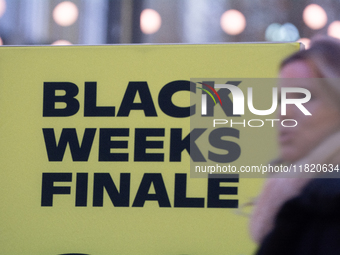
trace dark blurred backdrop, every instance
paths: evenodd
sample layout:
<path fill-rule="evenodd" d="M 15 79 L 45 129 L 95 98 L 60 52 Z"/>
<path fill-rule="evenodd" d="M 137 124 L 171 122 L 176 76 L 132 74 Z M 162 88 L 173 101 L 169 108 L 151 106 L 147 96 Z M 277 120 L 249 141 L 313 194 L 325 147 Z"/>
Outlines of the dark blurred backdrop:
<path fill-rule="evenodd" d="M 36 45 L 57 43 L 62 44 L 90 44 L 143 43 L 201 43 L 224 42 L 290 41 L 295 41 L 301 39 L 308 44 L 308 38 L 318 34 L 340 37 L 340 0 L 192 0 L 72 0 L 68 1 L 58 0 L 0 0 L 0 37 L 3 45 Z"/>

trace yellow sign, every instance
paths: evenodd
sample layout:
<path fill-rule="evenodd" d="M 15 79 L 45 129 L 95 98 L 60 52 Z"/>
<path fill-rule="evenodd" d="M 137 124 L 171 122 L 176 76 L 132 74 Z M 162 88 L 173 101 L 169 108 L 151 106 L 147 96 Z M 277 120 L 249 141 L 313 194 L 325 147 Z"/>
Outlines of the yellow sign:
<path fill-rule="evenodd" d="M 17 254 L 92 254 L 251 254 L 255 247 L 249 238 L 247 230 L 248 218 L 238 215 L 236 209 L 258 193 L 262 180 L 242 178 L 230 180 L 226 179 L 215 181 L 204 178 L 190 178 L 190 161 L 188 136 L 190 132 L 190 78 L 217 77 L 273 78 L 277 75 L 278 64 L 284 57 L 300 49 L 298 43 L 282 44 L 162 45 L 90 46 L 0 47 L 0 132 L 1 141 L 0 202 L 0 254 L 12 255 Z M 276 155 L 272 142 L 262 151 L 254 148 L 258 161 L 265 162 Z M 228 187 L 234 193 L 223 193 L 224 187 Z M 241 151 L 244 158 L 253 151 Z"/>

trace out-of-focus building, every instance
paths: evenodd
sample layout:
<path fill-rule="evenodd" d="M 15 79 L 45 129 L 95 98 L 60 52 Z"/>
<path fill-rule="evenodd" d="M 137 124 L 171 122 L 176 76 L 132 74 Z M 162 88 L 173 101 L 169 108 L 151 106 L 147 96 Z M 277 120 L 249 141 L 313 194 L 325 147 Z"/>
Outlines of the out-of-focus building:
<path fill-rule="evenodd" d="M 305 43 L 310 38 L 318 34 L 328 34 L 335 37 L 340 37 L 340 1 L 330 0 L 299 0 L 282 0 L 278 1 L 268 0 L 170 0 L 40 0 L 0 0 L 0 44 L 13 45 L 68 44 L 90 44 L 135 43 L 201 43 L 224 42 L 277 41 L 295 41 L 301 38 Z"/>

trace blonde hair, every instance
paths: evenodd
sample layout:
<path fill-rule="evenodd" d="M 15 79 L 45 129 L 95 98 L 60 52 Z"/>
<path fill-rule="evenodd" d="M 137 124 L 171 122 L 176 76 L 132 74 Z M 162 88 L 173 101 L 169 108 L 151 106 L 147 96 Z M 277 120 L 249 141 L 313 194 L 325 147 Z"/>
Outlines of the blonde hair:
<path fill-rule="evenodd" d="M 282 61 L 281 65 L 281 69 L 286 65 L 295 61 L 301 60 L 306 61 L 313 64 L 314 70 L 321 78 L 340 78 L 340 40 L 334 38 L 328 37 L 317 37 L 311 41 L 311 46 L 309 49 L 300 51 L 294 54 Z"/>
<path fill-rule="evenodd" d="M 300 51 L 283 60 L 281 64 L 280 69 L 289 64 L 296 61 L 305 61 L 312 69 L 316 73 L 319 78 L 327 78 L 322 82 L 327 85 L 326 92 L 334 99 L 336 104 L 340 106 L 339 102 L 340 92 L 340 85 L 336 79 L 340 79 L 340 40 L 332 37 L 319 36 L 311 40 L 311 46 L 309 49 Z"/>

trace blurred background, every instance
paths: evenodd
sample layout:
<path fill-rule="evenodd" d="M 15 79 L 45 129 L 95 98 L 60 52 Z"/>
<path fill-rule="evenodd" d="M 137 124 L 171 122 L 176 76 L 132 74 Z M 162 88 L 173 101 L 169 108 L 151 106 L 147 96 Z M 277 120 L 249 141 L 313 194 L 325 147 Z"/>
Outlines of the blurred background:
<path fill-rule="evenodd" d="M 72 0 L 68 1 L 58 0 L 0 0 L 0 45 L 35 45 L 58 44 L 84 44 L 88 45 L 128 43 L 211 43 L 234 42 L 291 41 L 301 40 L 308 48 L 308 39 L 318 34 L 331 36 L 340 38 L 340 0 L 185 0 Z"/>

